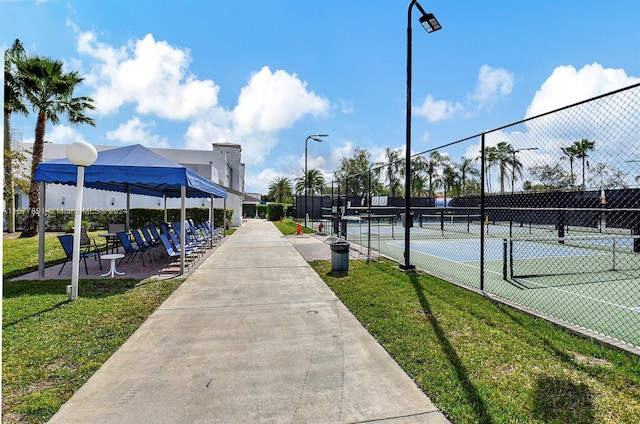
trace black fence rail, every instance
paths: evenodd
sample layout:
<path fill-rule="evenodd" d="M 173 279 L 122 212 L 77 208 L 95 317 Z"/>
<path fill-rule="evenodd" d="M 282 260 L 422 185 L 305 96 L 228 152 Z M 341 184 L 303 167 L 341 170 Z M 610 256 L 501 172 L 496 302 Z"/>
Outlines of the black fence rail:
<path fill-rule="evenodd" d="M 406 256 L 405 224 L 410 226 L 409 256 L 411 264 L 450 281 L 462 284 L 537 312 L 556 321 L 637 350 L 640 345 L 640 83 L 621 90 L 414 155 L 409 167 L 403 162 L 372 165 L 367 170 L 335 180 L 332 195 L 313 199 L 312 218 L 330 223 L 330 231 L 360 245 L 364 251 L 380 253 L 404 263 Z M 401 171 L 409 168 L 411 173 L 410 193 L 391 188 L 395 181 L 404 181 Z M 404 195 L 410 195 L 410 211 L 406 210 Z"/>

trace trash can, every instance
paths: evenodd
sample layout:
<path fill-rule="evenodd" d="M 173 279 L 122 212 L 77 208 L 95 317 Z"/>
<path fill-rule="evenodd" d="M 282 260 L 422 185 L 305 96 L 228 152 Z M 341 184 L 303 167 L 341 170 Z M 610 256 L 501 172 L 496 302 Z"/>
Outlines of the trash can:
<path fill-rule="evenodd" d="M 332 271 L 348 271 L 349 267 L 349 255 L 350 243 L 345 240 L 337 240 L 330 243 L 332 266 Z"/>
<path fill-rule="evenodd" d="M 402 226 L 405 227 L 406 227 L 406 214 L 404 213 L 399 214 L 401 215 Z M 413 227 L 413 223 L 414 213 L 410 211 L 409 227 Z"/>

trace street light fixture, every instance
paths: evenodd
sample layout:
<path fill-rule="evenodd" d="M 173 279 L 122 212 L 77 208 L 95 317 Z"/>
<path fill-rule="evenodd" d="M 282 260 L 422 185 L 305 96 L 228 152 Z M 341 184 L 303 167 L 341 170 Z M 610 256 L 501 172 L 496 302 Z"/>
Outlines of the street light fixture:
<path fill-rule="evenodd" d="M 515 149 L 513 150 L 512 177 L 512 196 L 514 193 L 515 175 L 516 157 L 516 153 L 524 151 L 528 151 L 537 150 L 539 149 L 536 147 L 531 147 L 533 148 L 529 148 Z"/>
<path fill-rule="evenodd" d="M 409 271 L 415 269 L 415 266 L 410 264 L 410 226 L 412 223 L 412 219 L 410 207 L 411 191 L 411 97 L 412 75 L 412 35 L 411 14 L 414 4 L 423 15 L 418 19 L 428 33 L 434 32 L 442 28 L 440 24 L 433 14 L 425 12 L 421 5 L 416 0 L 412 0 L 409 5 L 408 9 L 407 32 L 407 81 L 406 104 L 406 125 L 405 180 L 405 232 L 404 263 L 399 266 L 402 270 Z"/>
<path fill-rule="evenodd" d="M 307 211 L 308 183 L 308 149 L 308 142 L 310 139 L 317 142 L 321 142 L 325 141 L 321 137 L 328 137 L 328 134 L 315 134 L 313 135 L 309 135 L 305 140 L 305 153 L 304 186 L 305 190 L 304 201 L 304 223 L 307 228 Z"/>
<path fill-rule="evenodd" d="M 80 141 L 72 144 L 66 149 L 66 155 L 69 161 L 77 166 L 77 172 L 75 214 L 73 243 L 72 262 L 72 275 L 70 291 L 68 287 L 68 292 L 70 300 L 76 300 L 78 296 L 78 284 L 80 253 L 81 224 L 84 181 L 84 168 L 93 164 L 97 158 L 97 152 L 94 146 L 84 141 Z"/>

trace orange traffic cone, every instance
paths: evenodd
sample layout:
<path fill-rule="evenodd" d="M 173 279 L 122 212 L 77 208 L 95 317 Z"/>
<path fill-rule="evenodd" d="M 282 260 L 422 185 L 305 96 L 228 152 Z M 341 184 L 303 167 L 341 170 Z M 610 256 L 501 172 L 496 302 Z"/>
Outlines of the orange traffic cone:
<path fill-rule="evenodd" d="M 296 234 L 299 235 L 301 234 L 301 228 L 300 223 L 297 223 Z"/>

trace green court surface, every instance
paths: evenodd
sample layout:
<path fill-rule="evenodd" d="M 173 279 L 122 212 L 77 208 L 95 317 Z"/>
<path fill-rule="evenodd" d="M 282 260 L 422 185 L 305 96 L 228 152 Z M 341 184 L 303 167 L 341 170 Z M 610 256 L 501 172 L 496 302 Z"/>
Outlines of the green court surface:
<path fill-rule="evenodd" d="M 485 237 L 484 256 L 484 291 L 553 317 L 636 346 L 640 346 L 640 254 L 632 251 L 633 240 L 630 235 L 622 236 L 573 234 L 559 241 L 555 231 L 540 229 L 531 233 L 525 228 L 512 233 L 514 244 L 509 237 L 509 228 L 494 226 Z M 440 223 L 412 227 L 411 232 L 411 263 L 441 278 L 480 289 L 481 253 L 479 234 L 481 225 L 469 225 L 470 232 L 466 233 L 467 223 L 449 222 L 449 229 L 443 232 Z M 404 261 L 404 227 L 388 223 L 375 223 L 351 222 L 348 227 L 348 240 L 365 248 L 370 243 L 371 249 L 402 262 Z"/>

